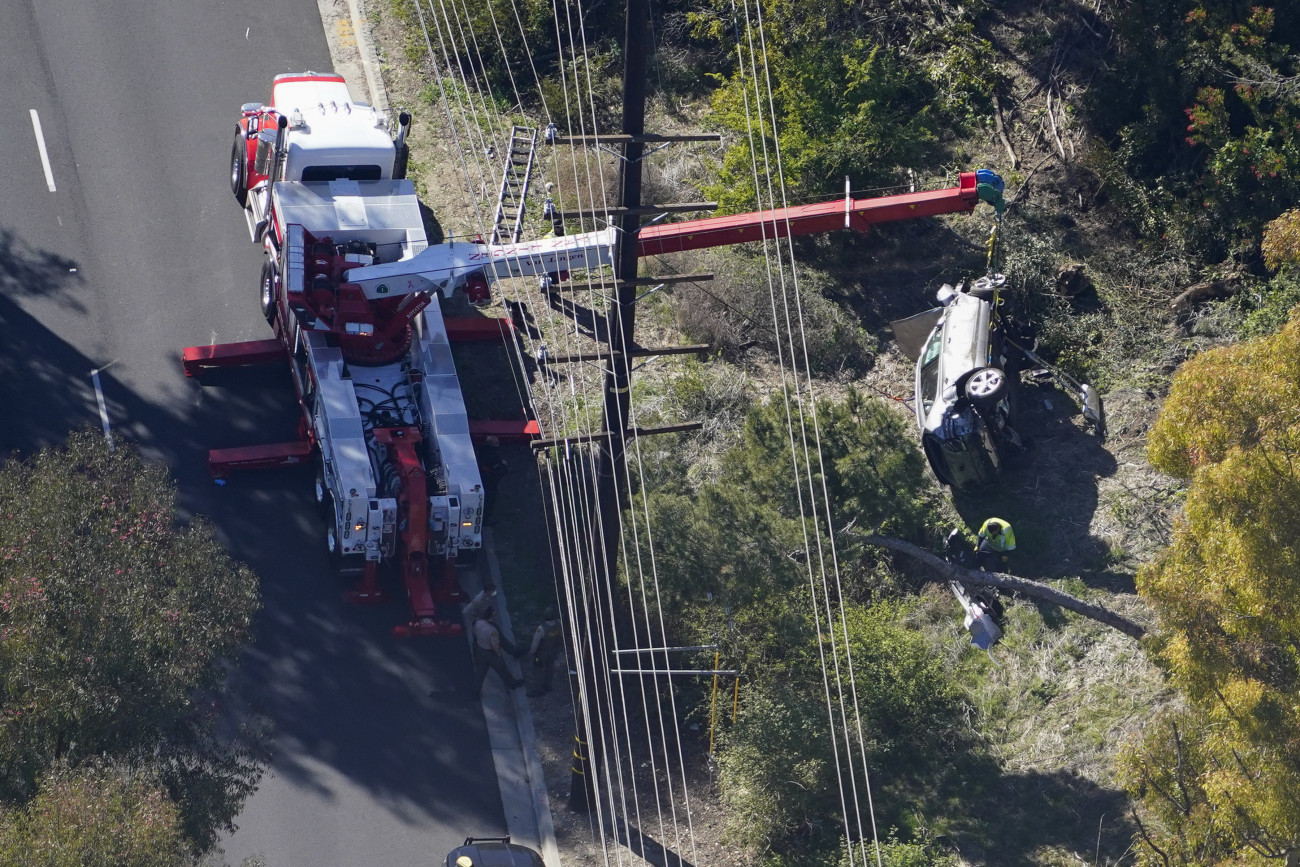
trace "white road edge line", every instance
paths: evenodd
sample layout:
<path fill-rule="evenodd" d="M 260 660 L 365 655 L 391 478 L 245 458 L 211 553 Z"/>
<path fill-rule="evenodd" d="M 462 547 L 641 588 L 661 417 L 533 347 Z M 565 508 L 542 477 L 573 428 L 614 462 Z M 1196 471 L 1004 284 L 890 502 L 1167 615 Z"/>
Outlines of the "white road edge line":
<path fill-rule="evenodd" d="M 49 192 L 56 192 L 56 187 L 38 113 L 36 109 L 29 109 L 36 139 Z"/>
<path fill-rule="evenodd" d="M 96 369 L 90 372 L 96 395 L 102 427 L 107 443 L 110 454 L 115 451 L 105 400 L 99 378 L 100 369 Z"/>

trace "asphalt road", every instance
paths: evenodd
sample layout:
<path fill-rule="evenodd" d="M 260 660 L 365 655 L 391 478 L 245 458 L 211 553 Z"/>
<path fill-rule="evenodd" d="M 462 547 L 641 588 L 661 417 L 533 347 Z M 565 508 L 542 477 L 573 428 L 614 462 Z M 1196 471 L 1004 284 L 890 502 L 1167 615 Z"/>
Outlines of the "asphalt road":
<path fill-rule="evenodd" d="M 295 420 L 287 374 L 273 369 L 224 388 L 201 387 L 183 377 L 178 356 L 185 345 L 267 338 L 254 290 L 261 259 L 228 188 L 226 163 L 238 105 L 267 97 L 274 73 L 330 67 L 317 5 L 309 0 L 203 2 L 199 0 L 1 0 L 0 72 L 3 77 L 0 203 L 0 451 L 29 450 L 57 441 L 74 425 L 102 425 L 174 467 L 185 511 L 209 515 L 232 550 L 262 576 L 265 603 L 256 643 L 236 675 L 249 707 L 267 718 L 275 730 L 273 765 L 224 845 L 229 863 L 260 854 L 269 866 L 434 864 L 466 835 L 503 834 L 505 825 L 486 733 L 463 640 L 396 641 L 388 629 L 404 615 L 401 607 L 349 608 L 339 600 L 340 582 L 329 573 L 304 469 L 251 475 L 217 487 L 206 477 L 206 449 L 290 438 Z M 105 412 L 100 412 L 92 371 L 98 371 Z"/>

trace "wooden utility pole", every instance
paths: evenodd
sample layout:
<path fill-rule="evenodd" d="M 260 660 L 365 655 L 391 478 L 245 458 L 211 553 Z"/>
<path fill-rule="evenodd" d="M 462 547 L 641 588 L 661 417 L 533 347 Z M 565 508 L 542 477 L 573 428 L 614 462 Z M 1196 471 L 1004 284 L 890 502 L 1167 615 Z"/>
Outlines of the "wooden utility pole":
<path fill-rule="evenodd" d="M 604 383 L 604 432 L 596 463 L 596 501 L 601 549 L 591 591 L 587 623 L 595 633 L 586 672 L 590 693 L 579 703 L 588 716 L 587 730 L 599 735 L 611 721 L 604 716 L 611 690 L 608 653 L 613 650 L 612 627 L 609 617 L 621 535 L 621 491 L 626 491 L 625 456 L 630 407 L 630 378 L 637 290 L 638 260 L 637 235 L 641 225 L 641 196 L 647 44 L 649 9 L 648 0 L 628 0 L 625 28 L 622 122 L 623 148 L 619 187 L 620 193 L 619 231 L 614 259 L 615 296 L 607 312 L 607 333 L 609 337 L 609 362 Z M 576 810 L 590 810 L 596 797 L 595 772 L 597 762 L 590 761 L 594 744 L 583 744 L 580 732 L 576 748 L 569 807 Z"/>

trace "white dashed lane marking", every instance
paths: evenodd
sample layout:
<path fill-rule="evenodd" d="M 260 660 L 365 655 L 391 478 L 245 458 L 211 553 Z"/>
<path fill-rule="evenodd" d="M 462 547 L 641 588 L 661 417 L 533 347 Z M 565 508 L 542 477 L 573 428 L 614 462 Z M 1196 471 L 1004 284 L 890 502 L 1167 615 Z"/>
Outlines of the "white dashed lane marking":
<path fill-rule="evenodd" d="M 52 192 L 56 191 L 56 187 L 41 124 L 37 110 L 31 108 L 30 113 L 35 136 L 48 188 Z"/>

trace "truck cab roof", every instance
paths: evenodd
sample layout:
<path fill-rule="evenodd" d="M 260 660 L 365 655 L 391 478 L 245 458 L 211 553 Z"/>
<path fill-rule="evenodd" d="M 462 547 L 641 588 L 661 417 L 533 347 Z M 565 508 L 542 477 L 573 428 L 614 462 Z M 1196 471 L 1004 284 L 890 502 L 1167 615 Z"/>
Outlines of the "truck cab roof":
<path fill-rule="evenodd" d="M 271 109 L 290 120 L 284 179 L 313 181 L 344 177 L 356 180 L 391 179 L 396 148 L 387 128 L 386 119 L 369 104 L 353 101 L 343 76 L 308 72 L 278 75 L 273 83 Z"/>

